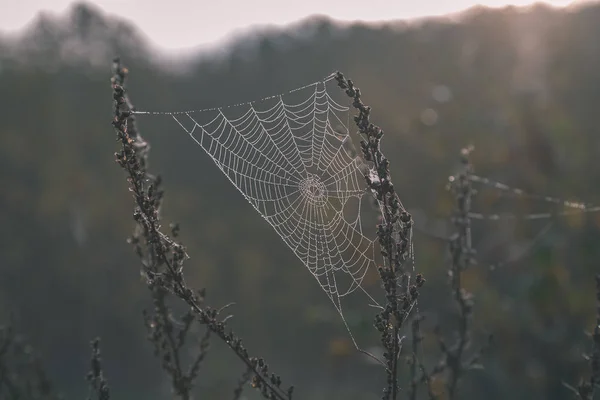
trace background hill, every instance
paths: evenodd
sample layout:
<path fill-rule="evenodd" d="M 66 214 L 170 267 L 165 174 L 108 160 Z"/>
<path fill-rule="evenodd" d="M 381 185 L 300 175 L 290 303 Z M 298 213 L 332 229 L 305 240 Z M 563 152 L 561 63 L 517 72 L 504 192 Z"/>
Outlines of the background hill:
<path fill-rule="evenodd" d="M 132 24 L 107 17 L 90 5 L 80 4 L 61 20 L 42 16 L 22 36 L 0 39 L 0 292 L 0 318 L 14 312 L 18 327 L 43 357 L 53 379 L 68 397 L 83 396 L 91 337 L 101 336 L 107 374 L 116 398 L 160 399 L 169 394 L 169 386 L 145 339 L 141 310 L 150 307 L 147 289 L 140 279 L 138 261 L 125 240 L 132 228 L 131 199 L 113 156 L 116 147 L 111 126 L 110 66 L 113 55 L 120 55 L 131 71 L 129 92 L 138 109 L 167 110 L 195 109 L 252 100 L 310 83 L 338 69 L 355 81 L 374 110 L 373 119 L 387 131 L 384 146 L 400 196 L 417 220 L 416 265 L 429 281 L 422 293 L 422 310 L 429 316 L 423 328 L 430 333 L 435 323 L 451 326 L 449 295 L 445 280 L 446 243 L 434 237 L 450 233 L 446 220 L 453 202 L 443 187 L 455 169 L 459 149 L 470 143 L 475 145 L 474 165 L 481 175 L 536 193 L 596 203 L 600 202 L 598 107 L 600 100 L 600 4 L 567 11 L 539 5 L 533 8 L 473 9 L 456 18 L 424 20 L 417 23 L 393 22 L 383 25 L 343 24 L 318 16 L 287 29 L 265 32 L 235 41 L 218 54 L 202 53 L 184 62 L 158 56 Z M 298 387 L 297 398 L 378 398 L 382 372 L 356 353 L 333 307 L 303 266 L 197 146 L 167 118 L 139 118 L 140 127 L 152 145 L 152 169 L 163 174 L 167 192 L 165 219 L 179 221 L 192 259 L 187 272 L 193 286 L 207 288 L 212 305 L 235 301 L 233 325 L 251 349 L 267 357 L 275 369 Z M 484 371 L 473 371 L 464 382 L 465 399 L 564 399 L 568 394 L 560 381 L 576 382 L 586 365 L 580 357 L 589 342 L 583 333 L 593 325 L 594 276 L 599 270 L 600 217 L 590 214 L 554 220 L 529 253 L 495 270 L 487 266 L 508 261 L 533 239 L 548 221 L 525 223 L 480 223 L 476 227 L 479 266 L 468 273 L 467 286 L 476 294 L 475 333 L 493 332 L 497 341 Z M 230 356 L 215 344 L 198 390 L 209 398 L 228 398 L 240 372 Z M 500 198 L 483 191 L 475 207 L 480 212 L 548 212 L 548 204 Z M 377 344 L 371 315 L 353 315 L 351 328 L 363 342 Z M 435 350 L 435 341 L 428 335 L 424 346 Z"/>

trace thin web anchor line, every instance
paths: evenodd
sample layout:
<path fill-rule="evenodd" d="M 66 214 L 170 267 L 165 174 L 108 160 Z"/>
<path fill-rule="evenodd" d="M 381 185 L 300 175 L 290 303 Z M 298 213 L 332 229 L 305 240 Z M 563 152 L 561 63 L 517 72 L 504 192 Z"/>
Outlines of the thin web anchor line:
<path fill-rule="evenodd" d="M 473 212 L 469 213 L 469 217 L 476 220 L 487 220 L 491 221 L 510 220 L 534 220 L 549 219 L 559 217 L 563 217 L 587 213 L 593 213 L 600 212 L 600 206 L 595 206 L 591 204 L 587 204 L 582 202 L 566 200 L 550 196 L 533 194 L 528 193 L 521 189 L 512 187 L 500 182 L 476 175 L 470 176 L 471 181 L 485 185 L 501 191 L 510 193 L 521 198 L 527 198 L 563 206 L 569 210 L 557 212 L 532 213 L 520 216 L 513 214 L 486 214 Z"/>
<path fill-rule="evenodd" d="M 516 220 L 533 220 L 548 219 L 556 217 L 562 217 L 576 215 L 580 214 L 600 212 L 600 206 L 596 206 L 592 207 L 588 207 L 583 209 L 573 209 L 571 210 L 553 213 L 549 212 L 543 213 L 537 213 L 520 216 L 512 214 L 491 214 L 473 213 L 469 213 L 470 218 L 478 220 L 485 220 L 496 221 L 509 219 Z"/>
<path fill-rule="evenodd" d="M 476 175 L 471 175 L 470 180 L 513 195 L 523 198 L 527 198 L 563 206 L 569 210 L 554 212 L 533 213 L 522 215 L 517 215 L 509 213 L 497 214 L 486 214 L 475 212 L 470 212 L 467 217 L 474 220 L 486 221 L 517 220 L 531 221 L 538 220 L 550 220 L 536 235 L 518 254 L 498 263 L 488 265 L 492 270 L 517 261 L 529 254 L 543 236 L 549 232 L 553 225 L 553 218 L 565 217 L 575 215 L 600 212 L 600 206 L 596 206 L 576 201 L 571 201 L 549 196 L 528 193 L 521 189 L 515 188 L 500 182 L 487 178 Z M 450 237 L 434 234 L 416 225 L 416 229 L 428 236 L 437 239 L 447 241 Z"/>
<path fill-rule="evenodd" d="M 600 206 L 596 206 L 576 201 L 565 200 L 555 197 L 528 193 L 521 189 L 512 187 L 503 183 L 487 178 L 476 175 L 470 175 L 471 182 L 479 183 L 500 191 L 505 192 L 518 197 L 530 199 L 562 206 L 569 209 L 563 211 L 555 212 L 532 213 L 524 215 L 506 214 L 486 214 L 473 212 L 469 213 L 468 217 L 474 220 L 490 221 L 511 220 L 523 220 L 527 221 L 542 220 L 550 220 L 526 246 L 517 255 L 500 262 L 490 265 L 491 270 L 501 267 L 519 260 L 530 253 L 543 236 L 547 234 L 552 227 L 553 223 L 552 218 L 566 217 L 583 214 L 600 212 Z"/>
<path fill-rule="evenodd" d="M 323 83 L 323 84 L 335 78 L 336 72 L 333 72 L 321 80 L 278 94 L 265 97 L 255 100 L 244 102 L 218 107 L 212 107 L 203 109 L 199 109 L 183 111 L 154 111 L 136 110 L 132 110 L 131 113 L 137 115 L 180 115 L 192 113 L 202 113 L 212 111 L 219 111 L 242 106 L 246 106 L 283 96 L 289 94 Z"/>
<path fill-rule="evenodd" d="M 508 213 L 504 214 L 486 214 L 473 212 L 469 213 L 469 217 L 475 220 L 486 220 L 490 221 L 511 220 L 534 220 L 549 219 L 559 217 L 563 217 L 585 213 L 593 213 L 600 212 L 600 206 L 596 206 L 592 204 L 587 204 L 582 202 L 566 200 L 555 197 L 528 193 L 521 189 L 512 187 L 508 185 L 488 178 L 475 175 L 471 175 L 470 180 L 503 192 L 506 192 L 518 197 L 530 199 L 563 206 L 570 209 L 559 212 L 532 213 L 520 216 Z"/>
<path fill-rule="evenodd" d="M 518 261 L 530 254 L 540 241 L 542 237 L 546 235 L 549 232 L 553 225 L 553 221 L 550 221 L 536 235 L 532 240 L 528 242 L 526 246 L 515 255 L 511 256 L 504 260 L 496 263 L 490 264 L 489 265 L 490 270 L 494 270 L 508 265 Z"/>
<path fill-rule="evenodd" d="M 475 175 L 470 176 L 471 181 L 483 184 L 502 191 L 509 192 L 515 196 L 557 204 L 570 208 L 582 210 L 586 210 L 589 206 L 580 202 L 565 200 L 558 198 L 549 196 L 532 194 L 528 193 L 521 189 L 512 187 L 497 181 Z"/>

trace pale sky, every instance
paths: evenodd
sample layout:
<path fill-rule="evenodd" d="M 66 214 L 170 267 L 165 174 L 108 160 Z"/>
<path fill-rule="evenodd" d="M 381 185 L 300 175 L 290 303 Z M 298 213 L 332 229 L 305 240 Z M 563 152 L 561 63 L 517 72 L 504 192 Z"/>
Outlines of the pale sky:
<path fill-rule="evenodd" d="M 98 0 L 90 2 L 109 14 L 118 15 L 133 22 L 157 46 L 165 50 L 180 51 L 196 46 L 206 46 L 244 31 L 253 26 L 260 25 L 284 25 L 314 14 L 324 14 L 336 19 L 350 21 L 354 20 L 375 21 L 442 15 L 463 10 L 478 4 L 496 7 L 507 5 L 523 5 L 532 4 L 531 0 L 452 0 L 259 0 L 170 0 L 166 1 L 144 0 Z M 0 33 L 14 33 L 29 23 L 39 11 L 45 10 L 58 15 L 64 14 L 73 2 L 69 0 L 1 0 Z M 569 0 L 546 0 L 545 3 L 560 6 L 582 2 Z"/>

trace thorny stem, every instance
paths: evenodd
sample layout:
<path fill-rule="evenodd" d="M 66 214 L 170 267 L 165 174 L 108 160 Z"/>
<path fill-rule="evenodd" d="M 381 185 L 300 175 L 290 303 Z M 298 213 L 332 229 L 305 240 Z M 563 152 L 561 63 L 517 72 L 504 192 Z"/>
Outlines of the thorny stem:
<path fill-rule="evenodd" d="M 142 259 L 142 269 L 150 284 L 157 284 L 172 292 L 189 306 L 206 327 L 219 337 L 255 375 L 252 381 L 252 386 L 259 389 L 264 398 L 283 400 L 292 399 L 293 385 L 287 391 L 280 387 L 282 379 L 272 373 L 269 375 L 268 367 L 262 358 L 250 357 L 240 338 L 230 331 L 226 332 L 226 322 L 217 320 L 218 310 L 200 306 L 198 296 L 186 285 L 183 274 L 183 263 L 187 257 L 183 246 L 173 240 L 161 231 L 159 210 L 163 192 L 159 190 L 160 178 L 151 176 L 145 169 L 149 146 L 140 135 L 135 122 L 135 116 L 131 113 L 134 109 L 126 93 L 123 85 L 128 71 L 121 67 L 120 60 L 115 58 L 112 81 L 113 95 L 115 102 L 113 125 L 123 149 L 116 154 L 117 162 L 128 174 L 128 181 L 137 206 L 134 213 L 134 218 L 142 232 L 147 245 L 148 259 L 143 258 L 144 251 L 138 234 L 132 240 L 137 253 Z M 159 271 L 164 266 L 164 272 Z"/>
<path fill-rule="evenodd" d="M 359 113 L 353 119 L 364 138 L 361 142 L 361 148 L 365 160 L 372 163 L 373 167 L 365 176 L 368 188 L 381 206 L 383 221 L 376 228 L 382 255 L 387 262 L 378 268 L 386 294 L 386 307 L 376 316 L 375 326 L 381 334 L 381 341 L 385 351 L 384 356 L 387 375 L 387 385 L 383 395 L 383 400 L 398 399 L 398 358 L 401 347 L 400 330 L 416 303 L 419 294 L 418 289 L 426 282 L 419 273 L 410 285 L 410 274 L 405 269 L 403 263 L 409 256 L 410 248 L 409 244 L 412 225 L 412 217 L 403 207 L 394 189 L 389 168 L 390 163 L 381 151 L 380 146 L 383 130 L 370 122 L 371 108 L 362 103 L 360 89 L 354 86 L 353 82 L 337 71 L 335 78 L 339 86 L 353 100 L 352 105 Z"/>

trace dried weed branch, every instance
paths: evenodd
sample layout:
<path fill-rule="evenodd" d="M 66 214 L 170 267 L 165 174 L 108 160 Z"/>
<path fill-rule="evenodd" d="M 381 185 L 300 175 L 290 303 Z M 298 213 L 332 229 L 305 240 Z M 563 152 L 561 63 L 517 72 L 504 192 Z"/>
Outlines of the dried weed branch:
<path fill-rule="evenodd" d="M 457 232 L 449 239 L 449 247 L 451 260 L 449 265 L 448 274 L 452 296 L 458 309 L 457 328 L 454 332 L 456 338 L 454 342 L 449 344 L 444 337 L 439 326 L 434 329 L 443 358 L 429 373 L 422 367 L 422 381 L 427 382 L 429 398 L 434 400 L 439 396 L 431 387 L 433 380 L 440 376 L 445 374 L 445 381 L 446 397 L 451 400 L 457 398 L 459 383 L 465 372 L 470 369 L 481 368 L 479 361 L 487 351 L 492 342 L 492 336 L 488 336 L 488 343 L 467 360 L 465 359 L 471 343 L 471 325 L 473 310 L 473 295 L 463 287 L 462 273 L 475 263 L 475 251 L 472 244 L 470 213 L 471 209 L 472 199 L 476 192 L 472 185 L 473 166 L 470 162 L 470 154 L 475 149 L 471 146 L 461 150 L 461 165 L 459 173 L 450 177 L 448 188 L 453 193 L 456 204 L 452 220 Z"/>
<path fill-rule="evenodd" d="M 90 393 L 87 400 L 92 400 L 92 398 L 99 400 L 110 400 L 110 392 L 107 381 L 104 375 L 101 363 L 100 339 L 96 338 L 91 343 L 92 350 L 91 367 L 87 377 L 90 387 Z"/>
<path fill-rule="evenodd" d="M 594 329 L 591 334 L 592 344 L 592 349 L 590 353 L 584 355 L 590 366 L 590 375 L 587 380 L 582 379 L 576 388 L 562 382 L 573 393 L 575 398 L 579 400 L 593 400 L 597 389 L 600 387 L 600 273 L 596 277 L 596 319 Z"/>
<path fill-rule="evenodd" d="M 381 153 L 380 142 L 385 132 L 379 127 L 370 122 L 371 108 L 362 103 L 360 89 L 350 80 L 345 78 L 342 73 L 337 72 L 335 77 L 339 87 L 353 100 L 352 105 L 359 113 L 353 119 L 364 139 L 360 142 L 363 155 L 366 161 L 372 163 L 372 169 L 365 177 L 368 187 L 381 206 L 383 221 L 377 227 L 377 233 L 382 255 L 386 261 L 378 270 L 386 293 L 386 303 L 384 309 L 376 316 L 375 325 L 381 335 L 381 342 L 385 350 L 384 357 L 387 374 L 387 386 L 384 390 L 383 400 L 397 399 L 399 393 L 398 374 L 398 360 L 401 348 L 401 329 L 416 304 L 420 288 L 425 281 L 420 273 L 411 284 L 411 273 L 404 267 L 405 262 L 410 256 L 412 227 L 413 223 L 411 215 L 405 210 L 396 193 L 391 178 L 389 160 Z"/>
<path fill-rule="evenodd" d="M 446 384 L 448 399 L 456 398 L 458 384 L 464 370 L 463 356 L 470 344 L 470 325 L 473 307 L 473 295 L 464 288 L 462 282 L 462 273 L 474 263 L 474 250 L 472 246 L 470 211 L 471 211 L 472 196 L 476 193 L 472 187 L 470 175 L 474 172 L 469 157 L 474 148 L 470 147 L 462 150 L 461 155 L 461 170 L 458 175 L 450 178 L 450 187 L 455 197 L 456 205 L 455 214 L 452 219 L 457 231 L 450 240 L 451 264 L 448 272 L 452 293 L 458 309 L 458 336 L 456 342 L 452 345 L 448 345 L 440 335 L 439 340 L 440 348 L 445 358 L 445 364 L 449 373 L 449 378 Z"/>
<path fill-rule="evenodd" d="M 420 324 L 424 318 L 417 309 L 416 315 L 413 316 L 411 324 L 412 344 L 411 349 L 412 353 L 408 358 L 408 363 L 410 371 L 410 384 L 408 394 L 408 398 L 411 400 L 417 400 L 418 396 L 418 390 L 421 383 L 424 383 L 423 373 L 420 367 L 419 351 L 423 337 L 421 333 Z"/>
<path fill-rule="evenodd" d="M 160 211 L 163 195 L 160 178 L 150 175 L 146 169 L 150 145 L 141 137 L 137 128 L 132 105 L 126 93 L 124 85 L 128 71 L 121 66 L 119 59 L 114 59 L 112 83 L 114 103 L 114 116 L 113 125 L 122 149 L 116 153 L 116 162 L 127 172 L 129 187 L 135 200 L 134 219 L 137 225 L 131 242 L 142 263 L 142 272 L 151 288 L 156 286 L 172 293 L 188 305 L 196 318 L 215 336 L 222 340 L 253 373 L 252 385 L 267 399 L 292 399 L 293 387 L 284 390 L 281 386 L 281 378 L 270 372 L 268 366 L 262 358 L 250 357 L 240 338 L 227 328 L 226 321 L 219 318 L 219 311 L 203 304 L 201 297 L 193 290 L 188 287 L 184 279 L 183 266 L 188 257 L 183 246 L 161 230 Z M 177 382 L 184 382 L 183 373 L 169 360 L 170 376 L 175 376 Z M 182 388 L 173 388 L 177 391 Z"/>
<path fill-rule="evenodd" d="M 38 357 L 31 346 L 25 342 L 23 338 L 14 331 L 12 318 L 7 325 L 0 326 L 0 399 L 58 400 L 62 398 L 54 389 Z"/>
<path fill-rule="evenodd" d="M 171 384 L 175 395 L 184 400 L 189 400 L 192 396 L 191 392 L 199 373 L 200 365 L 206 356 L 209 346 L 210 332 L 208 328 L 200 341 L 197 352 L 189 367 L 184 368 L 182 359 L 186 344 L 193 325 L 196 320 L 193 311 L 189 310 L 180 318 L 181 322 L 176 321 L 166 300 L 169 292 L 157 285 L 150 285 L 154 306 L 154 313 L 151 315 L 144 310 L 144 320 L 149 340 L 154 346 L 154 354 L 161 359 L 163 369 L 167 372 L 171 379 Z M 204 293 L 199 293 L 199 300 L 203 301 Z"/>

